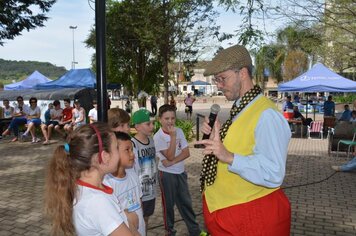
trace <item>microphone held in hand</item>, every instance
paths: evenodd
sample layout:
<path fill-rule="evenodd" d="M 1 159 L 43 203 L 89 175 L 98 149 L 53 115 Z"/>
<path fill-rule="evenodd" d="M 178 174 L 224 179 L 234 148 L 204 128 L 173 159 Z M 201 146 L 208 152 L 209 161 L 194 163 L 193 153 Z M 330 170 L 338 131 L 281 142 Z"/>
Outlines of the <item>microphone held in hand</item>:
<path fill-rule="evenodd" d="M 211 128 L 213 128 L 217 115 L 220 110 L 220 106 L 217 104 L 213 104 L 211 107 L 211 111 L 209 115 L 209 123 L 208 123 Z M 203 135 L 202 139 L 204 140 L 205 139 L 209 139 L 210 135 L 211 134 L 203 134 Z M 196 148 L 204 148 L 205 146 L 201 144 L 201 145 L 198 144 L 193 146 Z"/>

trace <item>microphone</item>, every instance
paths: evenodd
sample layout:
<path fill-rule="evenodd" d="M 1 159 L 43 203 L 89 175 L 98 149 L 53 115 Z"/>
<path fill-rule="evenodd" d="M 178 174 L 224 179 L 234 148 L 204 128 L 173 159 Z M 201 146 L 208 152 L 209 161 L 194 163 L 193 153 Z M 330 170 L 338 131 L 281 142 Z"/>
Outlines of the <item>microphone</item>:
<path fill-rule="evenodd" d="M 208 123 L 211 128 L 213 128 L 217 115 L 220 110 L 220 106 L 218 104 L 214 104 L 211 106 L 211 110 L 209 116 L 209 123 Z M 209 139 L 210 135 L 211 134 L 203 134 L 202 140 L 203 139 Z M 193 146 L 196 148 L 204 148 L 205 146 L 201 144 L 197 144 Z"/>

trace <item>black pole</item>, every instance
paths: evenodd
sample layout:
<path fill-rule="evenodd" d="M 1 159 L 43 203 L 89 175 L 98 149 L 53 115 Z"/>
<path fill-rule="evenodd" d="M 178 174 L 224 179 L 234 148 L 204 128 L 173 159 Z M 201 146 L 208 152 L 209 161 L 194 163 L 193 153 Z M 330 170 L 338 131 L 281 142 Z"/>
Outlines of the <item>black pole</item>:
<path fill-rule="evenodd" d="M 308 103 L 309 95 L 307 92 L 307 96 L 306 107 L 306 120 L 308 117 Z"/>
<path fill-rule="evenodd" d="M 107 118 L 108 100 L 106 84 L 106 55 L 105 32 L 105 6 L 106 0 L 95 0 L 95 14 L 96 36 L 96 65 L 97 87 L 97 93 L 98 115 L 98 120 L 103 122 L 107 122 Z"/>

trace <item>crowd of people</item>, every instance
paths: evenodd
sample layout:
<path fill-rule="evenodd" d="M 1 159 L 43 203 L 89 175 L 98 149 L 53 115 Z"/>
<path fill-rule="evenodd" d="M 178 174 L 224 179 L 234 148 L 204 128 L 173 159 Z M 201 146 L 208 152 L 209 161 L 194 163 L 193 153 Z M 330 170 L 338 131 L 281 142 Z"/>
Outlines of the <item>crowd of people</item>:
<path fill-rule="evenodd" d="M 65 137 L 74 130 L 87 123 L 86 120 L 87 115 L 85 109 L 81 105 L 78 99 L 74 99 L 72 107 L 70 99 L 63 99 L 64 107 L 63 109 L 59 100 L 56 100 L 48 104 L 48 108 L 44 114 L 44 120 L 41 120 L 41 110 L 37 103 L 37 98 L 32 96 L 29 100 L 29 105 L 25 104 L 22 96 L 18 96 L 16 99 L 17 103 L 15 107 L 11 107 L 7 99 L 3 100 L 3 106 L 1 110 L 1 117 L 0 122 L 1 134 L 0 138 L 4 138 L 13 134 L 11 142 L 15 142 L 19 140 L 19 138 L 26 139 L 31 134 L 32 143 L 37 143 L 41 141 L 36 130 L 38 127 L 42 134 L 44 139 L 42 143 L 45 145 L 49 144 L 54 131 L 58 132 L 61 136 Z M 93 108 L 88 112 L 89 123 L 93 123 L 97 121 L 97 104 L 95 100 L 93 102 Z M 22 129 L 23 131 L 20 136 L 19 130 Z"/>
<path fill-rule="evenodd" d="M 153 118 L 150 112 L 144 108 L 138 110 L 131 116 L 125 111 L 119 108 L 108 109 L 108 124 L 97 122 L 76 127 L 68 136 L 65 143 L 57 147 L 49 164 L 46 181 L 45 209 L 47 214 L 52 220 L 53 234 L 68 235 L 146 235 L 150 224 L 149 219 L 155 211 L 157 187 L 161 188 L 165 232 L 161 235 L 179 235 L 174 226 L 176 206 L 191 236 L 208 235 L 197 222 L 188 186 L 184 162 L 190 155 L 188 143 L 182 130 L 175 126 L 176 116 L 176 108 L 172 103 L 163 105 L 158 110 L 158 120 L 162 127 L 154 134 Z M 252 84 L 251 74 L 252 66 L 251 58 L 245 47 L 237 45 L 219 52 L 209 66 L 207 73 L 214 75 L 217 85 L 224 93 L 227 99 L 234 102 L 230 117 L 221 128 L 217 120 L 212 128 L 207 117 L 202 126 L 202 132 L 210 136 L 210 138 L 196 143 L 205 145 L 201 179 L 201 187 L 205 225 L 211 235 L 289 235 L 291 219 L 290 204 L 288 199 L 280 188 L 284 178 L 288 144 L 291 136 L 288 124 L 269 99 L 263 96 L 260 88 Z M 130 123 L 134 126 L 136 133 L 133 137 L 129 137 Z M 190 107 L 195 100 L 186 99 L 185 104 Z M 81 108 L 76 107 L 79 114 Z"/>
<path fill-rule="evenodd" d="M 131 114 L 120 108 L 108 109 L 108 123 L 97 122 L 96 112 L 89 112 L 89 124 L 86 124 L 85 111 L 78 101 L 74 101 L 74 106 L 69 113 L 70 101 L 66 99 L 64 110 L 58 105 L 59 101 L 54 101 L 49 107 L 45 122 L 41 124 L 35 98 L 30 99 L 31 106 L 25 106 L 20 96 L 17 101 L 19 105 L 13 109 L 10 125 L 2 134 L 7 135 L 10 131 L 17 132 L 19 124 L 27 124 L 27 129 L 23 135 L 32 134 L 35 127 L 40 125 L 46 141 L 50 140 L 52 129 L 66 133 L 65 143 L 57 147 L 49 163 L 46 180 L 45 195 L 45 212 L 52 222 L 52 234 L 57 235 L 110 235 L 114 236 L 145 235 L 150 224 L 149 220 L 155 210 L 158 186 L 161 190 L 165 235 L 179 235 L 174 226 L 176 206 L 187 227 L 190 236 L 203 236 L 208 235 L 197 222 L 191 199 L 184 162 L 190 155 L 188 143 L 182 130 L 175 126 L 176 116 L 176 108 L 172 101 L 157 108 L 153 106 L 152 110 L 158 113 L 158 117 L 161 127 L 154 133 L 154 117 L 145 107 Z M 234 102 L 230 112 L 230 116 L 223 125 L 217 120 L 212 123 L 207 116 L 201 127 L 201 131 L 210 137 L 195 143 L 204 147 L 201 177 L 201 187 L 203 211 L 205 226 L 211 235 L 276 235 L 285 236 L 290 235 L 291 217 L 291 208 L 289 200 L 281 188 L 285 175 L 288 144 L 291 138 L 291 132 L 287 121 L 277 109 L 273 102 L 264 96 L 260 87 L 252 83 L 252 61 L 249 53 L 244 46 L 236 45 L 219 52 L 208 65 L 205 74 L 214 76 L 214 81 L 228 100 Z M 188 120 L 191 113 L 194 99 L 188 95 L 184 102 L 188 108 Z M 130 136 L 131 124 L 136 130 L 135 136 Z M 290 105 L 286 104 L 286 109 L 290 109 Z"/>

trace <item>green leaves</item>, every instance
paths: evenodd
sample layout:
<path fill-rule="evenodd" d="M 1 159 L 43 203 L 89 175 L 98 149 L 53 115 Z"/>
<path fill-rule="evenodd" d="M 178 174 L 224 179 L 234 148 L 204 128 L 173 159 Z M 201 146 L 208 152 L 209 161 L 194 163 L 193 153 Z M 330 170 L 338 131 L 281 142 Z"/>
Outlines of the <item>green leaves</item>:
<path fill-rule="evenodd" d="M 192 121 L 180 119 L 177 119 L 176 122 L 175 126 L 181 128 L 188 142 L 192 141 L 194 137 L 193 129 L 194 125 L 194 124 Z M 159 121 L 156 120 L 154 123 L 154 133 L 155 133 L 160 129 L 161 125 L 159 122 Z"/>
<path fill-rule="evenodd" d="M 3 39 L 12 39 L 17 36 L 20 35 L 23 30 L 27 30 L 28 31 L 35 28 L 44 26 L 44 22 L 49 18 L 42 14 L 48 12 L 51 7 L 57 0 L 42 0 L 44 1 L 36 0 L 2 0 L 0 3 L 0 46 L 3 46 Z M 37 7 L 40 13 L 34 15 L 32 9 Z"/>

